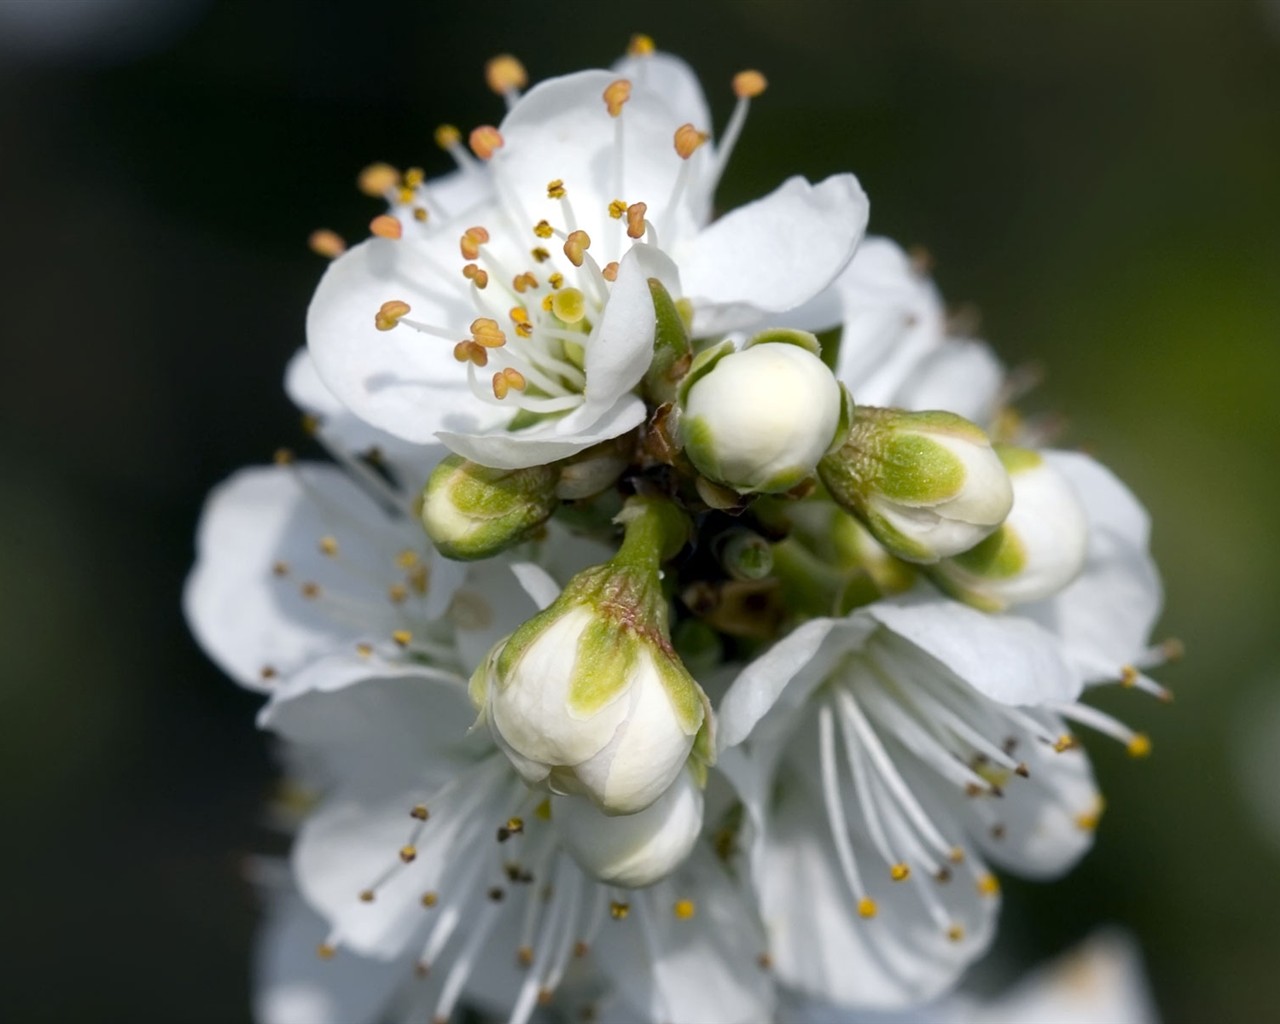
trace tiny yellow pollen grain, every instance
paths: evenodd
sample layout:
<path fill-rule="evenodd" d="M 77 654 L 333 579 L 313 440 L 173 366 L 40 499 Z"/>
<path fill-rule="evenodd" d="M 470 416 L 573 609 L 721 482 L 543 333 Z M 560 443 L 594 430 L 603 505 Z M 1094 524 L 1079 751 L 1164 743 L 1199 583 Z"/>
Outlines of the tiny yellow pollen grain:
<path fill-rule="evenodd" d="M 906 880 L 910 874 L 910 867 L 905 863 L 900 862 L 891 866 L 890 871 L 890 876 L 893 881 L 898 882 Z"/>
<path fill-rule="evenodd" d="M 405 205 L 413 202 L 416 194 L 414 189 L 402 185 L 396 192 L 396 198 L 400 204 Z"/>
<path fill-rule="evenodd" d="M 357 178 L 357 187 L 363 194 L 375 198 L 383 198 L 389 190 L 396 187 L 400 181 L 400 172 L 394 167 L 384 162 L 377 162 L 367 166 L 360 171 Z"/>
<path fill-rule="evenodd" d="M 515 329 L 518 336 L 523 338 L 527 338 L 533 335 L 534 329 L 531 323 L 526 322 L 517 324 Z"/>
<path fill-rule="evenodd" d="M 336 538 L 330 535 L 326 535 L 319 540 L 318 545 L 320 552 L 327 557 L 335 557 L 338 553 L 339 547 Z"/>
<path fill-rule="evenodd" d="M 951 849 L 948 854 L 948 860 L 954 864 L 959 864 L 964 862 L 965 858 L 965 852 L 963 848 L 956 846 Z"/>
<path fill-rule="evenodd" d="M 976 882 L 976 886 L 979 893 L 984 896 L 994 896 L 998 894 L 1000 890 L 999 880 L 993 874 L 987 873 L 978 878 Z"/>
<path fill-rule="evenodd" d="M 630 99 L 632 86 L 628 79 L 618 79 L 608 85 L 603 92 L 603 98 L 609 115 L 616 118 L 621 114 L 623 106 Z"/>
<path fill-rule="evenodd" d="M 735 95 L 739 98 L 749 99 L 757 97 L 764 92 L 768 84 L 764 75 L 757 70 L 749 69 L 737 73 L 732 80 L 732 88 Z"/>
<path fill-rule="evenodd" d="M 300 589 L 300 593 L 305 599 L 312 600 L 318 599 L 322 592 L 321 587 L 317 584 L 313 582 L 305 582 Z"/>
<path fill-rule="evenodd" d="M 375 901 L 376 895 L 372 889 L 366 889 L 361 891 L 358 895 L 359 901 L 366 903 L 371 903 Z"/>
<path fill-rule="evenodd" d="M 434 138 L 435 144 L 446 151 L 459 143 L 461 139 L 461 132 L 456 126 L 449 124 L 443 124 L 435 129 Z"/>
<path fill-rule="evenodd" d="M 673 914 L 679 920 L 688 920 L 694 917 L 696 912 L 696 906 L 693 900 L 687 899 L 682 899 L 675 902 L 673 906 Z"/>
<path fill-rule="evenodd" d="M 399 629 L 392 632 L 391 638 L 400 648 L 407 648 L 412 641 L 412 635 L 411 631 L 404 629 Z"/>
<path fill-rule="evenodd" d="M 562 179 L 554 179 L 547 184 L 547 196 L 551 199 L 559 199 L 565 196 L 566 190 Z"/>
<path fill-rule="evenodd" d="M 565 288 L 549 295 L 551 311 L 558 319 L 567 324 L 576 324 L 584 318 L 586 310 L 585 296 L 578 288 Z"/>
<path fill-rule="evenodd" d="M 285 577 L 290 571 L 288 563 L 278 560 L 272 564 L 272 574 L 278 577 Z"/>
<path fill-rule="evenodd" d="M 686 123 L 678 128 L 674 134 L 674 145 L 677 153 L 681 159 L 689 159 L 697 149 L 707 141 L 708 137 L 706 132 L 698 131 L 692 124 Z"/>
<path fill-rule="evenodd" d="M 313 253 L 332 260 L 343 253 L 346 248 L 346 242 L 335 232 L 328 229 L 317 229 L 308 236 L 308 246 Z"/>
<path fill-rule="evenodd" d="M 383 214 L 375 217 L 369 222 L 369 229 L 371 234 L 377 237 L 392 240 L 400 239 L 403 234 L 402 224 L 398 219 L 390 215 Z"/>
<path fill-rule="evenodd" d="M 1144 758 L 1150 755 L 1152 750 L 1152 743 L 1148 736 L 1142 733 L 1136 733 L 1129 741 L 1127 745 L 1127 751 L 1130 756 L 1136 759 Z"/>
<path fill-rule="evenodd" d="M 490 90 L 499 95 L 504 95 L 512 90 L 524 89 L 528 82 L 527 72 L 521 61 L 511 54 L 500 54 L 487 61 L 485 67 L 485 81 Z"/>
<path fill-rule="evenodd" d="M 527 323 L 529 319 L 528 313 L 524 306 L 517 306 L 511 308 L 509 312 L 510 319 L 517 324 L 522 323 Z"/>
<path fill-rule="evenodd" d="M 611 261 L 602 269 L 601 273 L 603 278 L 610 282 L 616 281 L 619 268 L 619 264 L 615 261 Z"/>
<path fill-rule="evenodd" d="M 477 157 L 483 160 L 489 160 L 497 150 L 504 145 L 504 139 L 496 127 L 489 125 L 483 125 L 472 130 L 468 139 L 470 147 Z"/>
<path fill-rule="evenodd" d="M 410 569 L 421 563 L 421 557 L 418 552 L 411 548 L 405 548 L 396 554 L 395 561 L 396 565 L 402 569 Z"/>
<path fill-rule="evenodd" d="M 260 678 L 265 681 L 275 678 L 279 672 L 271 665 L 264 665 L 260 670 Z"/>
<path fill-rule="evenodd" d="M 533 232 L 538 238 L 545 239 L 552 237 L 554 230 L 549 222 L 545 219 L 540 221 L 533 227 Z"/>
<path fill-rule="evenodd" d="M 553 308 L 553 294 L 547 294 L 542 299 L 540 304 L 543 311 L 551 312 Z"/>
<path fill-rule="evenodd" d="M 425 173 L 423 169 L 419 167 L 412 167 L 407 169 L 404 175 L 404 185 L 410 189 L 414 189 L 422 185 L 425 179 Z"/>
<path fill-rule="evenodd" d="M 639 202 L 630 205 L 626 210 L 628 238 L 639 239 L 644 235 L 646 228 L 645 216 L 647 212 L 647 204 Z"/>
<path fill-rule="evenodd" d="M 521 834 L 524 829 L 524 823 L 523 819 L 517 816 L 510 817 L 505 826 L 508 832 L 512 834 Z"/>
<path fill-rule="evenodd" d="M 424 804 L 418 803 L 410 811 L 410 816 L 416 820 L 425 821 L 430 817 L 428 807 Z"/>
<path fill-rule="evenodd" d="M 631 36 L 626 51 L 629 56 L 637 57 L 650 56 L 655 52 L 655 41 L 647 34 L 638 33 Z"/>
<path fill-rule="evenodd" d="M 878 907 L 875 901 L 868 897 L 863 897 L 858 902 L 857 907 L 857 911 L 860 917 L 867 919 L 873 918 L 877 915 Z"/>

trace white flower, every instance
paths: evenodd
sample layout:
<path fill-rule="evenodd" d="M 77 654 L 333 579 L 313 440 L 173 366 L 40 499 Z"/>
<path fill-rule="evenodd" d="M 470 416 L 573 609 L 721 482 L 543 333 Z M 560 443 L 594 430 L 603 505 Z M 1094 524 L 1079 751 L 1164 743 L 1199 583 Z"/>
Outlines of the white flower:
<path fill-rule="evenodd" d="M 739 351 L 725 351 L 716 358 L 696 362 L 681 389 L 680 428 L 687 454 L 699 471 L 712 480 L 744 493 L 787 491 L 815 473 L 818 461 L 842 438 L 840 429 L 848 430 L 848 409 L 843 391 L 820 358 L 817 340 L 810 334 L 793 331 L 770 331 L 750 339 Z"/>
<path fill-rule="evenodd" d="M 756 323 L 764 313 L 797 307 L 823 288 L 847 262 L 865 226 L 867 203 L 853 176 L 841 175 L 815 186 L 794 178 L 770 195 L 707 226 L 711 197 L 729 151 L 705 141 L 705 105 L 688 69 L 669 57 L 628 65 L 630 79 L 608 71 L 584 72 L 540 83 L 517 101 L 498 129 L 479 130 L 472 142 L 485 157 L 495 200 L 458 218 L 432 214 L 430 186 L 425 187 L 426 221 L 400 217 L 376 225 L 381 234 L 335 259 L 318 288 L 307 319 L 309 344 L 322 378 L 345 405 L 372 425 L 416 444 L 438 437 L 457 453 L 487 466 L 517 468 L 558 460 L 639 425 L 645 405 L 633 392 L 649 364 L 655 335 L 650 277 L 693 304 L 695 333 L 723 331 Z"/>

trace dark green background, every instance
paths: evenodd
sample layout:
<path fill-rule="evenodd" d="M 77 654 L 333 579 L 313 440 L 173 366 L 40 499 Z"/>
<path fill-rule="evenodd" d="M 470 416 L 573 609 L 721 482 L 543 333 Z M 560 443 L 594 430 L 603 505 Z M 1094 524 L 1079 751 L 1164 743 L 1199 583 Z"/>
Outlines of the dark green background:
<path fill-rule="evenodd" d="M 271 777 L 267 746 L 251 727 L 255 702 L 218 676 L 189 640 L 177 603 L 202 495 L 225 474 L 300 436 L 278 382 L 285 359 L 302 340 L 303 310 L 322 266 L 302 242 L 321 223 L 357 237 L 373 209 L 351 186 L 356 169 L 372 158 L 445 170 L 430 133 L 441 120 L 468 126 L 501 116 L 480 78 L 484 58 L 505 49 L 521 55 L 536 78 L 610 61 L 637 29 L 698 67 L 722 125 L 733 71 L 755 65 L 770 75 L 720 194 L 726 207 L 764 192 L 789 174 L 855 170 L 872 198 L 872 230 L 930 248 L 944 295 L 981 312 L 983 332 L 1012 364 L 1042 363 L 1049 375 L 1028 405 L 1066 414 L 1068 442 L 1091 444 L 1149 506 L 1170 598 L 1161 631 L 1184 639 L 1189 656 L 1162 674 L 1179 698 L 1167 708 L 1133 694 L 1109 694 L 1101 703 L 1154 736 L 1156 756 L 1136 764 L 1105 743 L 1091 743 L 1110 802 L 1096 849 L 1066 883 L 1007 886 L 1004 936 L 1010 957 L 1026 964 L 1067 946 L 1100 921 L 1122 922 L 1141 936 L 1160 1007 L 1170 1021 L 1267 1020 L 1280 1000 L 1280 851 L 1255 836 L 1238 790 L 1240 701 L 1280 682 L 1276 650 L 1280 347 L 1280 4 L 1230 2 L 924 3 L 708 2 L 667 5 L 299 3 L 250 0 L 195 6 L 131 55 L 39 54 L 0 21 L 0 535 L 5 915 L 0 937 L 6 1019 L 231 1021 L 244 1016 L 255 900 L 240 876 L 243 858 L 277 843 L 259 824 Z M 154 3 L 115 13 L 109 39 L 156 17 Z M 45 0 L 74 17 L 77 0 Z"/>

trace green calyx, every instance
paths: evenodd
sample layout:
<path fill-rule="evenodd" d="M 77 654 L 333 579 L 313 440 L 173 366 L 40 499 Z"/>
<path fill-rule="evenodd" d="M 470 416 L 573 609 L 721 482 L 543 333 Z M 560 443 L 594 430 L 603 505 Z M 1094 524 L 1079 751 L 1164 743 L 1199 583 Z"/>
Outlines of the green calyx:
<path fill-rule="evenodd" d="M 454 560 L 476 560 L 490 557 L 525 539 L 548 519 L 558 505 L 555 490 L 559 472 L 554 466 L 540 466 L 511 470 L 486 467 L 452 454 L 444 459 L 431 475 L 423 492 L 421 517 L 424 528 L 441 554 Z"/>

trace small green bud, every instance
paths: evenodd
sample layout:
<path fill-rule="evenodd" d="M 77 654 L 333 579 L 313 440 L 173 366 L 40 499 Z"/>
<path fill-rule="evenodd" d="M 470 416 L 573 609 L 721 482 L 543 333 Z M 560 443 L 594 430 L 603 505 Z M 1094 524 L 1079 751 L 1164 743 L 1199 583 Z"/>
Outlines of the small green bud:
<path fill-rule="evenodd" d="M 644 392 L 654 405 L 660 405 L 674 400 L 680 380 L 688 370 L 694 356 L 685 321 L 676 302 L 658 279 L 652 277 L 648 283 L 653 298 L 656 322 L 653 360 L 644 378 Z"/>
<path fill-rule="evenodd" d="M 1002 523 L 1012 507 L 1013 495 L 1009 477 L 985 433 L 966 419 L 947 412 L 906 413 L 900 410 L 858 407 L 847 443 L 819 463 L 819 474 L 835 501 L 865 524 L 876 540 L 894 555 L 907 561 L 930 564 L 973 548 Z"/>
<path fill-rule="evenodd" d="M 433 471 L 424 489 L 421 516 L 426 532 L 442 555 L 455 560 L 476 560 L 490 557 L 523 540 L 548 519 L 557 506 L 556 486 L 560 471 L 555 466 L 540 466 L 511 470 L 482 466 L 456 455 L 449 455 Z"/>

